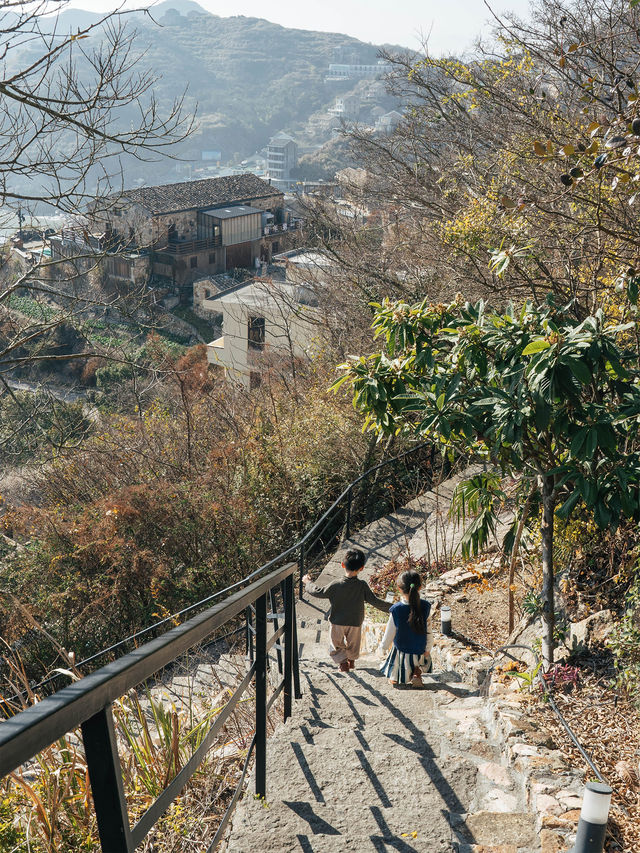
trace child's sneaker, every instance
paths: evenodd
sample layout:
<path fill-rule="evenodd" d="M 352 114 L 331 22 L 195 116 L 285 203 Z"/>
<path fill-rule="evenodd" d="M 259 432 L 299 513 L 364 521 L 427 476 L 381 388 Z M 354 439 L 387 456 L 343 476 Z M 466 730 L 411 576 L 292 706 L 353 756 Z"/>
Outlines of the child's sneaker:
<path fill-rule="evenodd" d="M 412 673 L 411 684 L 413 688 L 420 688 L 424 687 L 424 683 L 422 679 L 422 671 L 420 667 L 415 667 Z"/>
<path fill-rule="evenodd" d="M 349 662 L 345 660 L 341 664 L 340 662 L 339 668 L 341 672 L 348 672 L 350 668 L 349 666 Z"/>

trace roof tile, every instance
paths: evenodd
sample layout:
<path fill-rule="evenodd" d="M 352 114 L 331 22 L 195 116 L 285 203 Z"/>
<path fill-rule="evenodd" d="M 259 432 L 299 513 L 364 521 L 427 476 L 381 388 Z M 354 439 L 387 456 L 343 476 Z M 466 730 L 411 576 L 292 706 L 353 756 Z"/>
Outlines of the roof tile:
<path fill-rule="evenodd" d="M 153 214 L 167 213 L 196 208 L 200 209 L 250 201 L 282 193 L 266 181 L 249 172 L 245 174 L 140 188 L 127 190 L 122 193 L 122 199 L 128 199 L 145 207 Z"/>

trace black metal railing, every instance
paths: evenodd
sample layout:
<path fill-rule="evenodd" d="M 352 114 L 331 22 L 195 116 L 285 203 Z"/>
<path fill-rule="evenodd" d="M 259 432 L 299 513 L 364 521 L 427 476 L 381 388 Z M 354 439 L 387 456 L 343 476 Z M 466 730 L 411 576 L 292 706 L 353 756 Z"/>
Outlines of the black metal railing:
<path fill-rule="evenodd" d="M 209 848 L 213 852 L 221 838 L 241 790 L 251 756 L 255 753 L 255 789 L 258 796 L 266 795 L 266 758 L 267 714 L 282 693 L 284 720 L 292 715 L 292 695 L 300 696 L 295 615 L 294 575 L 297 565 L 290 563 L 257 580 L 182 624 L 5 721 L 0 726 L 0 777 L 4 777 L 74 729 L 80 726 L 102 849 L 105 853 L 133 853 L 173 802 L 200 765 L 243 694 L 255 681 L 255 731 L 237 789 Z M 134 826 L 130 826 L 112 709 L 114 702 L 199 643 L 205 642 L 223 625 L 249 609 L 253 613 L 248 671 L 192 756 Z M 268 657 L 272 647 L 277 650 L 278 670 L 282 677 L 268 698 Z M 270 635 L 267 629 L 270 620 L 275 628 Z"/>

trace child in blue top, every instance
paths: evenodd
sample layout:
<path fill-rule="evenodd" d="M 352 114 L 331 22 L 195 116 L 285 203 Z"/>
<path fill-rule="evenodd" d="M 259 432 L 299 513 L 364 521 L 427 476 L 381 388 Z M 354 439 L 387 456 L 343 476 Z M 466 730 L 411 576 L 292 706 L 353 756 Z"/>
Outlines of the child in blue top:
<path fill-rule="evenodd" d="M 433 636 L 428 620 L 431 607 L 430 603 L 419 596 L 419 591 L 422 585 L 421 579 L 417 571 L 409 570 L 402 573 L 396 581 L 401 594 L 401 600 L 391 606 L 389 618 L 381 646 L 382 652 L 392 647 L 381 669 L 393 686 L 410 683 L 415 688 L 423 687 L 422 674 L 422 666 L 429 672 L 432 668 L 430 651 L 433 643 Z"/>

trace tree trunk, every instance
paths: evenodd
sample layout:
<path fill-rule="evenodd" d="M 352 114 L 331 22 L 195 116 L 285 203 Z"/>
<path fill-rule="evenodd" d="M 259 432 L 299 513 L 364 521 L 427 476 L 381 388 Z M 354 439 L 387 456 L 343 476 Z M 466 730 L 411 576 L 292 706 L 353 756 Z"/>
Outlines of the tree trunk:
<path fill-rule="evenodd" d="M 554 658 L 554 635 L 555 617 L 554 594 L 553 543 L 555 501 L 556 501 L 554 476 L 542 476 L 542 499 L 543 505 L 541 526 L 542 548 L 542 565 L 543 577 L 542 581 L 543 629 L 542 645 L 543 659 L 543 667 L 546 671 L 553 664 Z"/>
<path fill-rule="evenodd" d="M 514 588 L 515 568 L 522 536 L 531 501 L 536 489 L 535 483 L 527 496 L 516 532 L 513 543 L 509 568 L 508 601 L 508 605 L 509 635 L 514 631 Z"/>

